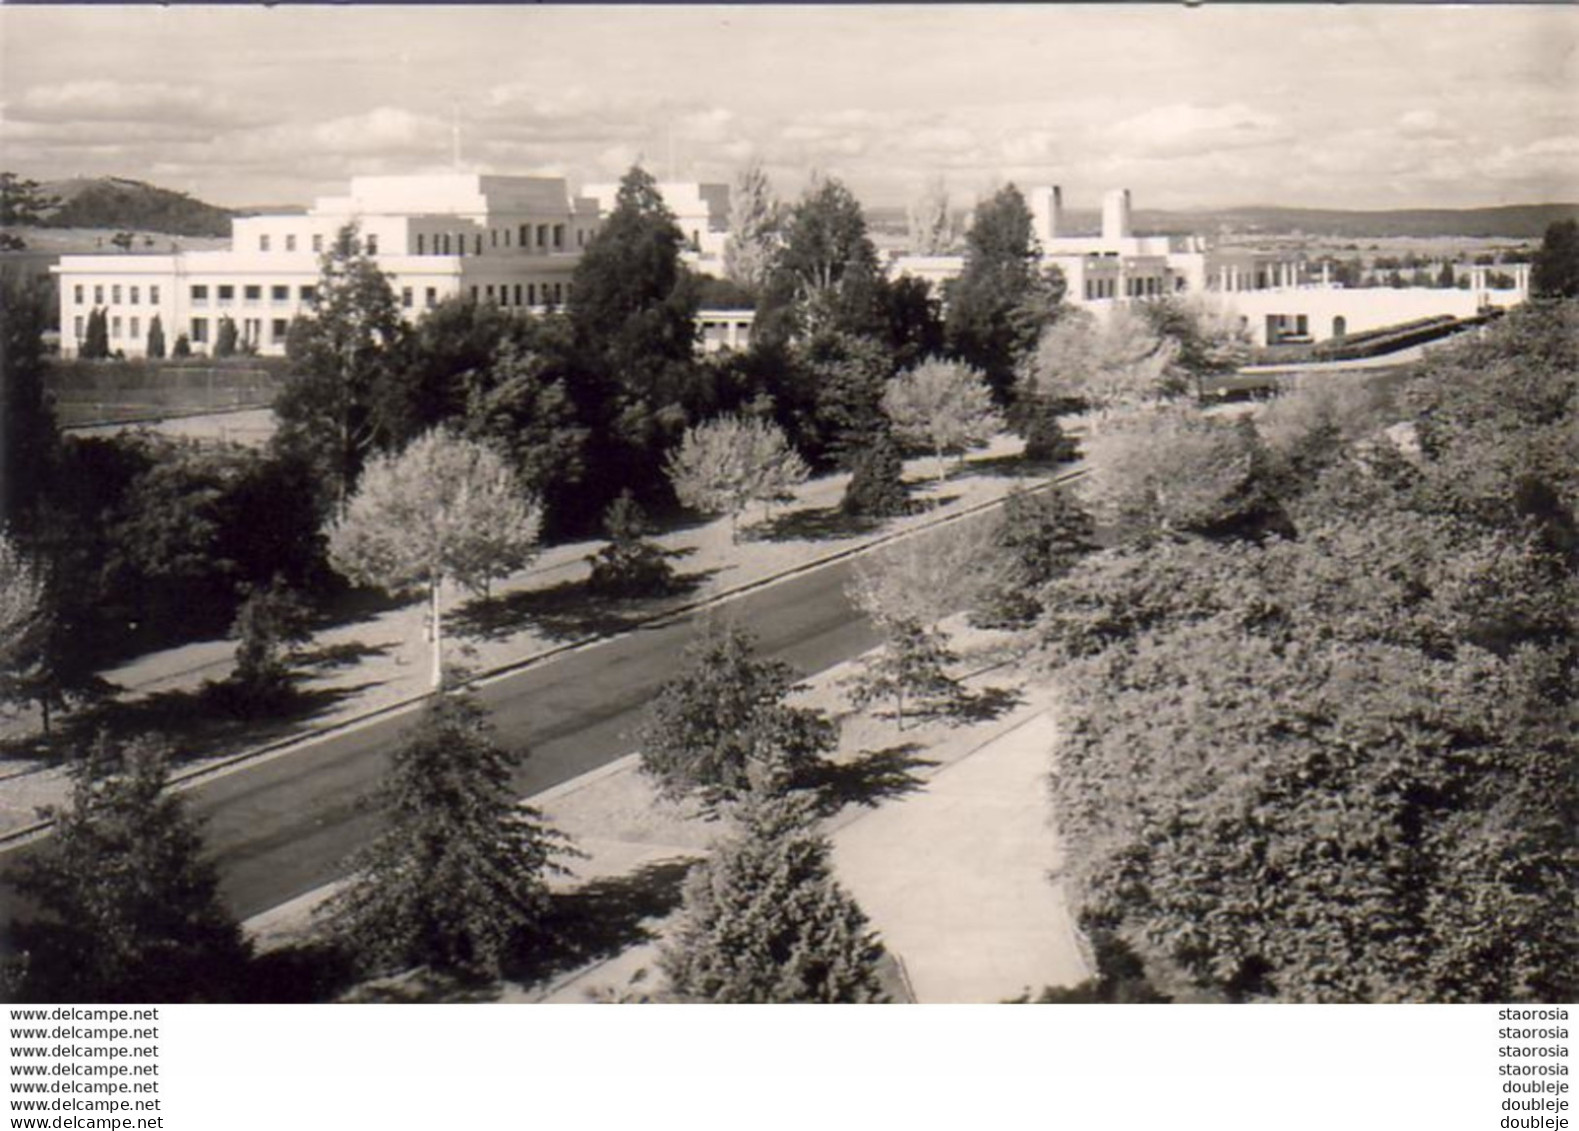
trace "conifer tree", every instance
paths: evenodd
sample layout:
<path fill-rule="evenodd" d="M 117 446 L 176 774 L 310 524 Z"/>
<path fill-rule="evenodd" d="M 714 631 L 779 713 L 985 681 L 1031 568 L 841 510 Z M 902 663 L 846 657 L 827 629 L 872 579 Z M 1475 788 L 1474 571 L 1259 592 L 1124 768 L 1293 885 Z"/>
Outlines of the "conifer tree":
<path fill-rule="evenodd" d="M 149 326 L 146 349 L 146 356 L 153 361 L 165 358 L 166 354 L 166 342 L 161 320 L 159 314 L 154 314 Z"/>
<path fill-rule="evenodd" d="M 845 514 L 867 517 L 884 517 L 906 514 L 910 508 L 903 476 L 903 463 L 900 452 L 889 430 L 883 429 L 870 444 L 855 457 L 852 477 L 841 500 L 840 508 Z"/>
<path fill-rule="evenodd" d="M 168 789 L 168 758 L 164 747 L 145 740 L 120 748 L 101 737 L 73 768 L 70 806 L 53 812 L 56 833 L 46 849 L 23 863 L 16 881 L 18 890 L 39 908 L 39 918 L 12 927 L 21 958 L 20 994 L 24 999 L 60 1002 L 212 1002 L 232 1000 L 248 958 L 247 946 L 219 896 L 217 873 L 201 855 L 200 837 L 179 796 Z"/>
<path fill-rule="evenodd" d="M 515 946 L 529 938 L 547 909 L 547 877 L 564 870 L 555 857 L 575 854 L 564 835 L 546 826 L 540 813 L 517 800 L 511 779 L 524 754 L 500 746 L 483 709 L 468 690 L 457 690 L 430 696 L 415 727 L 408 731 L 374 799 L 386 822 L 380 837 L 353 860 L 351 883 L 333 897 L 321 913 L 330 930 L 368 971 L 383 972 L 424 965 L 440 971 L 481 978 L 495 977 Z"/>
<path fill-rule="evenodd" d="M 688 877 L 678 925 L 661 952 L 660 967 L 668 979 L 670 993 L 680 1001 L 703 1003 L 866 1003 L 887 1001 L 877 970 L 884 953 L 864 914 L 831 874 L 829 841 L 813 827 L 809 800 L 799 796 L 752 797 L 741 810 L 739 831 L 716 847 L 711 857 Z"/>
<path fill-rule="evenodd" d="M 792 778 L 797 770 L 832 750 L 837 738 L 832 723 L 818 711 L 788 706 L 786 699 L 796 688 L 793 670 L 782 662 L 757 658 L 752 635 L 728 624 L 720 628 L 712 626 L 684 652 L 681 671 L 659 689 L 640 737 L 642 770 L 655 779 L 662 794 L 675 799 L 695 791 L 709 808 L 735 799 L 766 780 Z"/>

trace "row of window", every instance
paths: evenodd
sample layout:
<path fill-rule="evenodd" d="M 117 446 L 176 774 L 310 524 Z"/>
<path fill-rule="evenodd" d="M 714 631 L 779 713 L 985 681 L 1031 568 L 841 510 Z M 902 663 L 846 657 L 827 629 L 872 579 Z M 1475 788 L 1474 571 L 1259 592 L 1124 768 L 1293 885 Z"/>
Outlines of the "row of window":
<path fill-rule="evenodd" d="M 210 319 L 198 316 L 190 319 L 189 339 L 193 345 L 207 345 L 210 340 Z M 261 339 L 263 323 L 261 319 L 246 318 L 237 324 L 239 337 L 243 341 L 257 344 Z M 270 320 L 269 327 L 270 341 L 275 344 L 282 343 L 286 340 L 289 330 L 289 319 L 274 318 Z"/>
<path fill-rule="evenodd" d="M 133 339 L 140 339 L 142 334 L 142 324 L 139 316 L 131 316 L 124 324 L 122 316 L 111 316 L 108 321 L 108 336 L 113 340 L 123 338 L 123 329 L 127 331 L 124 336 Z M 79 342 L 85 340 L 86 328 L 86 317 L 77 315 L 74 319 L 75 338 Z"/>
<path fill-rule="evenodd" d="M 1126 297 L 1138 297 L 1159 296 L 1165 293 L 1166 281 L 1161 277 L 1151 276 L 1125 277 L 1124 282 L 1124 293 Z M 1113 298 L 1117 295 L 1117 279 L 1111 278 L 1085 279 L 1084 296 L 1086 300 Z M 1181 275 L 1175 279 L 1175 289 L 1183 289 L 1185 281 Z"/>
<path fill-rule="evenodd" d="M 106 285 L 98 284 L 92 286 L 93 304 L 96 307 L 105 305 Z M 128 299 L 129 305 L 141 305 L 141 287 L 137 285 L 128 285 L 125 289 Z M 73 291 L 74 303 L 79 306 L 86 305 L 87 285 L 75 283 Z M 123 290 L 122 284 L 110 284 L 108 288 L 111 305 L 122 304 Z M 160 301 L 160 285 L 150 284 L 147 288 L 149 305 L 157 305 Z"/>
<path fill-rule="evenodd" d="M 298 238 L 296 234 L 289 233 L 284 236 L 283 251 L 294 252 L 298 250 Z M 312 252 L 321 254 L 324 249 L 324 236 L 320 234 L 312 234 L 309 239 Z M 261 233 L 258 237 L 258 251 L 263 252 L 270 252 L 272 248 L 272 235 Z M 365 241 L 369 255 L 377 253 L 377 235 L 367 235 Z"/>
<path fill-rule="evenodd" d="M 217 284 L 212 288 L 218 305 L 226 305 L 235 302 L 237 287 L 232 284 Z M 209 301 L 211 287 L 206 284 L 193 284 L 190 288 L 190 300 L 193 305 L 206 305 Z M 272 303 L 285 303 L 291 301 L 291 286 L 286 284 L 274 284 L 269 287 L 269 298 Z M 241 286 L 242 298 L 245 303 L 257 303 L 263 300 L 263 287 L 260 283 Z M 297 287 L 298 299 L 307 304 L 316 300 L 316 286 L 308 284 Z"/>
<path fill-rule="evenodd" d="M 504 307 L 536 307 L 540 305 L 562 305 L 571 293 L 572 287 L 569 283 L 545 283 L 540 285 L 536 283 L 471 285 L 470 290 L 471 301 L 490 301 Z M 403 299 L 410 293 L 403 291 Z"/>
<path fill-rule="evenodd" d="M 513 231 L 509 228 L 490 228 L 488 232 L 488 246 L 493 249 L 511 249 L 513 235 L 516 247 L 523 250 L 564 250 L 567 244 L 567 226 L 562 223 L 523 224 Z M 468 254 L 468 237 L 466 233 L 419 233 L 415 237 L 415 254 L 455 255 L 464 256 Z M 470 237 L 471 255 L 483 255 L 483 234 L 475 231 Z M 586 230 L 577 228 L 575 235 L 577 248 L 585 246 Z"/>

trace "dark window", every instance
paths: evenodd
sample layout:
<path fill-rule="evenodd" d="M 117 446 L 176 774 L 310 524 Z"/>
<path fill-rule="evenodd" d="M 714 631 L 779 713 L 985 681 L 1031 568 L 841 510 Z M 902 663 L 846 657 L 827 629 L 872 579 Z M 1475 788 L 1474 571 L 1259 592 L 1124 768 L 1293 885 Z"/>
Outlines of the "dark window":
<path fill-rule="evenodd" d="M 246 285 L 244 288 L 244 297 L 246 301 L 253 302 L 260 301 L 262 296 L 262 289 L 261 285 Z"/>
<path fill-rule="evenodd" d="M 288 285 L 273 285 L 271 288 L 271 300 L 275 302 L 288 302 L 290 290 Z"/>

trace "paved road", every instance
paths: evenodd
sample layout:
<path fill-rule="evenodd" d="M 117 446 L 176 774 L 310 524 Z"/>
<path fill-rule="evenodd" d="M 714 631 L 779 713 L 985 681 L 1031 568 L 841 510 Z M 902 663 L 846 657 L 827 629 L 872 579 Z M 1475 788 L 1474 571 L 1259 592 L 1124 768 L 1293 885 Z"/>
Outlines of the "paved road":
<path fill-rule="evenodd" d="M 412 716 L 407 712 L 205 782 L 188 793 L 193 811 L 207 821 L 206 841 L 220 868 L 224 893 L 237 917 L 246 918 L 342 875 L 349 854 L 374 834 L 376 817 L 357 806 L 385 769 L 391 748 Z M 563 655 L 490 684 L 481 692 L 504 739 L 531 750 L 515 781 L 523 796 L 535 793 L 629 753 L 644 707 L 659 684 L 675 671 L 678 653 L 700 628 L 696 615 L 651 625 L 597 646 Z M 876 632 L 843 595 L 852 567 L 847 559 L 748 594 L 715 609 L 756 632 L 763 653 L 785 660 L 807 675 L 855 656 L 876 643 Z M 14 899 L 8 887 L 0 887 L 0 924 L 10 921 Z M 0 854 L 0 875 L 10 868 L 23 849 Z"/>

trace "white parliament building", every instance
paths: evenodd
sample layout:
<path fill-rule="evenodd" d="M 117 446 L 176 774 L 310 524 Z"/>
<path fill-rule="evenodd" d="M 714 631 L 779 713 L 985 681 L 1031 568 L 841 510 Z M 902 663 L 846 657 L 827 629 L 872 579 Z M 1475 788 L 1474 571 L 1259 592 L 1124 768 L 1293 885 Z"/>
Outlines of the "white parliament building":
<path fill-rule="evenodd" d="M 320 257 L 347 223 L 357 223 L 364 248 L 388 276 L 403 314 L 413 320 L 445 299 L 461 296 L 511 309 L 540 311 L 568 301 L 576 264 L 613 202 L 617 185 L 589 185 L 577 196 L 561 178 L 452 173 L 354 177 L 346 196 L 319 198 L 307 212 L 235 218 L 229 249 L 151 254 L 126 253 L 62 256 L 58 266 L 62 355 L 79 350 L 91 311 L 105 310 L 110 348 L 132 358 L 145 354 L 149 325 L 157 314 L 168 344 L 185 334 L 195 354 L 209 351 L 223 319 L 233 319 L 240 338 L 264 355 L 283 355 L 290 321 L 312 308 Z M 1100 235 L 1077 235 L 1067 231 L 1060 188 L 1048 186 L 1027 194 L 1044 263 L 1064 272 L 1068 300 L 1101 316 L 1116 306 L 1169 295 L 1196 295 L 1241 318 L 1257 343 L 1324 339 L 1436 315 L 1470 316 L 1491 306 L 1513 306 L 1527 295 L 1528 271 L 1516 266 L 1513 290 L 1491 291 L 1486 268 L 1472 268 L 1469 289 L 1387 288 L 1343 289 L 1318 273 L 1298 254 L 1211 248 L 1201 236 L 1139 236 L 1132 232 L 1129 190 L 1115 190 L 1104 197 Z M 686 261 L 702 272 L 718 273 L 728 226 L 729 190 L 725 185 L 666 183 L 658 186 L 687 238 Z M 697 316 L 704 351 L 748 346 L 751 311 L 708 311 Z M 963 258 L 898 256 L 889 272 L 942 282 L 960 272 Z"/>

